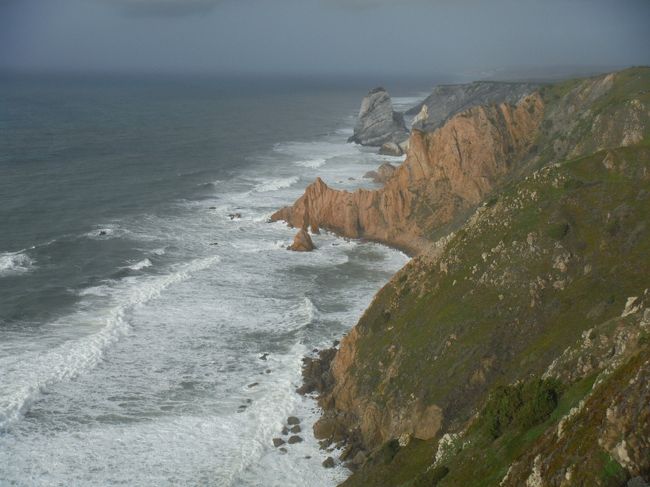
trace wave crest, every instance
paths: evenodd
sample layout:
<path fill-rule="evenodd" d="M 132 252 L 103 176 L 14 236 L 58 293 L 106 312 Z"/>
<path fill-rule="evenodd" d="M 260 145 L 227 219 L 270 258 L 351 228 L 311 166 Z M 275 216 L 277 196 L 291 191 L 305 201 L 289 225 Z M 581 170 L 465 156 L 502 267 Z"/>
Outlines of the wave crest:
<path fill-rule="evenodd" d="M 34 262 L 26 253 L 18 252 L 12 253 L 6 252 L 8 253 L 0 253 L 0 277 L 10 275 L 21 274 L 29 271 L 33 268 Z"/>

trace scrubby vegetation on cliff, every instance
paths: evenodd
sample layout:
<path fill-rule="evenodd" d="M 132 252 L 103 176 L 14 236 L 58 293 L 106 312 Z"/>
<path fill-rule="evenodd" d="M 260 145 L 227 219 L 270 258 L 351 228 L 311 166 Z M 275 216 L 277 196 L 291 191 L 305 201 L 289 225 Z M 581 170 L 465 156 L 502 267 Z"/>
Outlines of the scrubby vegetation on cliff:
<path fill-rule="evenodd" d="M 337 351 L 319 400 L 326 412 L 317 427 L 327 442 L 349 438 L 346 457 L 360 459 L 345 486 L 519 486 L 624 485 L 630 478 L 650 476 L 650 220 L 650 69 L 638 68 L 611 75 L 556 84 L 540 90 L 539 99 L 544 112 L 530 149 L 518 154 L 526 159 L 512 162 L 514 170 L 480 195 L 484 202 L 455 231 L 416 257 L 385 286 Z M 425 230 L 427 218 L 415 217 Z M 460 207 L 455 217 L 464 217 Z"/>

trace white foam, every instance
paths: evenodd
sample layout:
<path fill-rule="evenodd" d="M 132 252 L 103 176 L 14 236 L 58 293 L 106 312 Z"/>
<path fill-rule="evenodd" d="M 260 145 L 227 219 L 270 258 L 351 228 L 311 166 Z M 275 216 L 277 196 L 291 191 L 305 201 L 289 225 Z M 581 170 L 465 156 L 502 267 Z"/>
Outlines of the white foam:
<path fill-rule="evenodd" d="M 294 164 L 298 166 L 306 167 L 311 168 L 316 168 L 320 167 L 326 163 L 326 159 L 324 158 L 316 158 L 318 159 L 313 159 L 297 161 Z"/>
<path fill-rule="evenodd" d="M 128 232 L 124 229 L 123 229 L 116 225 L 110 224 L 112 225 L 101 226 L 94 229 L 85 233 L 83 236 L 93 239 L 97 239 L 118 238 L 123 236 Z"/>
<path fill-rule="evenodd" d="M 128 267 L 130 269 L 136 271 L 149 267 L 153 265 L 151 261 L 147 258 L 144 259 Z"/>
<path fill-rule="evenodd" d="M 10 253 L 9 251 L 5 253 L 0 253 L 0 277 L 28 272 L 33 268 L 34 261 L 25 253 L 21 252 Z"/>
<path fill-rule="evenodd" d="M 178 267 L 169 274 L 148 279 L 126 278 L 121 281 L 113 288 L 95 288 L 93 292 L 86 295 L 104 296 L 100 302 L 106 302 L 106 295 L 110 296 L 108 307 L 102 312 L 87 303 L 83 303 L 79 312 L 59 321 L 60 325 L 72 327 L 78 334 L 81 330 L 91 328 L 91 332 L 81 338 L 69 340 L 45 352 L 35 352 L 23 354 L 18 357 L 0 357 L 0 371 L 3 371 L 3 379 L 0 385 L 0 429 L 19 418 L 38 394 L 54 383 L 71 379 L 96 366 L 102 358 L 105 350 L 129 330 L 128 313 L 134 308 L 160 296 L 166 288 L 176 283 L 186 280 L 194 273 L 207 268 L 219 261 L 218 255 L 197 260 Z"/>
<path fill-rule="evenodd" d="M 323 161 L 321 165 L 329 160 L 338 157 L 358 154 L 359 150 L 358 146 L 352 144 L 348 144 L 343 137 L 330 138 L 332 139 L 306 142 L 299 142 L 297 141 L 277 144 L 273 147 L 275 152 L 286 156 L 293 160 L 294 164 L 304 163 L 308 163 L 316 161 Z"/>
<path fill-rule="evenodd" d="M 254 187 L 254 191 L 261 193 L 266 192 L 276 191 L 284 188 L 288 188 L 298 182 L 299 179 L 296 175 L 291 177 L 281 178 L 276 178 L 262 181 Z"/>

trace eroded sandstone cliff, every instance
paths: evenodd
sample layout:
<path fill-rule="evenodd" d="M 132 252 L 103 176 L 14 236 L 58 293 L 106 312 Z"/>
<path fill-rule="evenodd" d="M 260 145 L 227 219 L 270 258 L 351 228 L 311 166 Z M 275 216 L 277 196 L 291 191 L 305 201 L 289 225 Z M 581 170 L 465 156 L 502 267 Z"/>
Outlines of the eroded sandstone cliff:
<path fill-rule="evenodd" d="M 410 138 L 407 158 L 381 190 L 340 191 L 329 187 L 319 178 L 307 188 L 303 196 L 291 206 L 280 210 L 270 217 L 273 221 L 284 220 L 296 227 L 325 228 L 347 237 L 379 241 L 418 254 L 430 241 L 436 230 L 452 222 L 456 217 L 477 204 L 505 178 L 529 152 L 536 138 L 544 113 L 544 104 L 538 93 L 523 97 L 516 105 L 505 103 L 494 106 L 478 106 L 454 117 L 439 129 L 431 133 L 414 130 Z"/>

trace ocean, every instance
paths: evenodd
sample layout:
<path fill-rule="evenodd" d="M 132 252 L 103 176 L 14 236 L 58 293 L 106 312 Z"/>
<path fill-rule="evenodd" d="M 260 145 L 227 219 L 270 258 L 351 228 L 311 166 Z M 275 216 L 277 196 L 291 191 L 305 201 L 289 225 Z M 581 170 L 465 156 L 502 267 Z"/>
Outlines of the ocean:
<path fill-rule="evenodd" d="M 302 357 L 337 340 L 354 325 L 376 292 L 408 259 L 403 253 L 378 244 L 346 240 L 325 232 L 314 237 L 318 249 L 310 254 L 286 251 L 296 231 L 281 223 L 267 223 L 271 212 L 293 202 L 317 175 L 336 188 L 375 187 L 361 175 L 387 160 L 397 164 L 402 159 L 377 156 L 376 151 L 347 143 L 362 98 L 373 82 L 174 77 L 4 76 L 0 78 L 0 486 L 145 486 L 190 485 L 223 486 L 334 486 L 348 475 L 344 467 L 325 469 L 320 464 L 331 453 L 320 451 L 310 429 L 319 412 L 314 400 L 297 395 Z M 272 445 L 290 414 L 300 418 L 304 441 L 281 452 Z M 391 89 L 397 108 L 407 108 L 423 97 L 410 86 Z"/>

